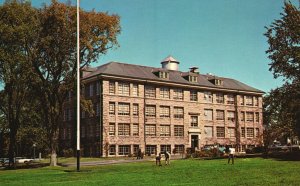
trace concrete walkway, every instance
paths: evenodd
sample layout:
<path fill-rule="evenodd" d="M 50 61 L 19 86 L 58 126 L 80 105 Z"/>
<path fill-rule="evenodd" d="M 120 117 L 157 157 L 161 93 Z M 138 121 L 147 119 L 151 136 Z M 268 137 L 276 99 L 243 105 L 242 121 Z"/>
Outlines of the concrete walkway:
<path fill-rule="evenodd" d="M 102 165 L 119 164 L 125 163 L 142 162 L 151 161 L 155 161 L 155 157 L 149 157 L 145 156 L 144 159 L 122 159 L 106 160 L 96 161 L 84 162 L 80 162 L 80 166 L 95 166 Z M 76 166 L 78 164 L 74 163 L 62 163 L 61 166 L 68 167 L 72 166 Z M 178 159 L 182 159 L 182 156 L 180 155 L 173 155 L 172 157 L 171 155 L 171 160 Z M 164 158 L 162 158 L 162 161 L 164 161 Z"/>

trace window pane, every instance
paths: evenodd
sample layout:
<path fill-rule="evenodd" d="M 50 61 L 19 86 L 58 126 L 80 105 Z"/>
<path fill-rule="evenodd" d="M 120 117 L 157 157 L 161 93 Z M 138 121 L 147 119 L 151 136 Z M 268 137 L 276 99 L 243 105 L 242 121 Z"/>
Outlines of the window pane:
<path fill-rule="evenodd" d="M 223 127 L 216 127 L 217 133 L 217 137 L 221 137 L 224 138 L 225 136 L 225 128 Z"/>
<path fill-rule="evenodd" d="M 204 132 L 206 137 L 213 137 L 213 127 L 209 126 L 205 126 L 204 128 Z"/>
<path fill-rule="evenodd" d="M 129 89 L 130 85 L 129 87 L 129 83 L 125 83 L 119 82 L 118 87 L 118 94 L 121 95 L 125 96 L 129 96 L 129 91 L 130 93 Z"/>
<path fill-rule="evenodd" d="M 156 97 L 155 94 L 155 87 L 150 86 L 146 86 L 145 89 L 145 97 L 148 98 L 155 98 Z"/>
<path fill-rule="evenodd" d="M 170 92 L 169 88 L 161 87 L 160 90 L 160 98 L 170 98 Z"/>
<path fill-rule="evenodd" d="M 145 114 L 148 118 L 149 117 L 155 117 L 156 115 L 156 106 L 154 105 L 146 105 L 145 111 L 146 109 Z"/>

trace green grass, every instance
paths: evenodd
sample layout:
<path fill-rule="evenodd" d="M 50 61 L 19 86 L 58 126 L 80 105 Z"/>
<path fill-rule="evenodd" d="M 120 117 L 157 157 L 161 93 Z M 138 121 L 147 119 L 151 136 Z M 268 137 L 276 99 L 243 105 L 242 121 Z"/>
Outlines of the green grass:
<path fill-rule="evenodd" d="M 126 159 L 130 160 L 133 159 L 137 159 L 134 157 L 113 157 L 97 158 L 87 158 L 81 157 L 80 160 L 80 162 L 84 162 L 99 161 L 113 160 Z M 76 163 L 77 161 L 76 157 L 68 157 L 70 158 L 59 157 L 57 160 L 58 163 L 64 163 L 62 164 L 69 163 Z M 49 158 L 47 159 L 43 159 L 40 161 L 36 160 L 39 162 L 44 163 L 50 163 L 50 159 Z"/>
<path fill-rule="evenodd" d="M 300 178 L 299 173 L 300 165 L 300 161 L 279 161 L 271 159 L 264 159 L 258 158 L 246 159 L 236 159 L 235 165 L 227 165 L 226 159 L 212 160 L 176 160 L 172 161 L 170 166 L 157 167 L 154 162 L 143 162 L 114 165 L 109 165 L 93 167 L 82 167 L 80 172 L 76 172 L 74 167 L 57 167 L 55 168 L 47 167 L 35 169 L 9 170 L 0 170 L 0 184 L 3 185 L 80 185 L 168 185 L 300 185 Z"/>

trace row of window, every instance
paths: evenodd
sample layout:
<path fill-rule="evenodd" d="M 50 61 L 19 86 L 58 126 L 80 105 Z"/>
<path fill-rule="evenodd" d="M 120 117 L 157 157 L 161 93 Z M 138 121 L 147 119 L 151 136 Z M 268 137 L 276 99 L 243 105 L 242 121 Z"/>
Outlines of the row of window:
<path fill-rule="evenodd" d="M 116 128 L 116 124 L 114 123 L 110 123 L 109 126 L 109 135 L 112 136 L 139 136 L 139 124 L 134 124 L 130 125 L 129 123 L 120 123 L 117 125 L 118 127 L 117 131 Z M 157 135 L 157 127 L 156 125 L 148 124 L 146 125 L 145 126 L 145 135 L 148 136 L 171 136 L 171 126 L 169 125 L 162 125 L 158 126 L 159 128 L 159 132 Z M 176 125 L 175 124 L 174 129 L 173 136 L 178 137 L 183 137 L 184 135 L 184 126 Z"/>
<path fill-rule="evenodd" d="M 249 106 L 258 106 L 258 97 L 254 96 L 246 96 L 240 95 L 241 105 L 244 105 L 244 103 Z M 118 82 L 118 95 L 129 96 L 130 94 L 130 83 Z M 159 98 L 166 99 L 171 99 L 170 90 L 170 88 L 166 87 L 160 87 L 159 90 Z M 156 98 L 156 87 L 152 86 L 145 86 L 145 97 L 148 98 Z M 172 98 L 175 100 L 183 100 L 184 98 L 184 93 L 183 89 L 179 88 L 174 88 Z M 213 93 L 209 91 L 205 91 L 204 93 L 203 91 L 203 101 L 209 103 L 213 103 Z M 222 93 L 217 93 L 215 94 L 216 98 L 216 103 L 224 104 L 225 102 L 225 95 Z M 198 91 L 194 90 L 190 90 L 190 101 L 198 101 Z M 116 82 L 109 82 L 109 94 L 116 94 Z M 232 94 L 226 94 L 227 98 L 226 103 L 229 104 L 234 104 L 235 102 L 235 96 Z M 132 84 L 132 96 L 139 96 L 138 85 L 136 84 Z"/>
<path fill-rule="evenodd" d="M 172 152 L 176 154 L 183 154 L 184 152 L 185 146 L 180 144 L 179 145 L 175 145 L 173 151 L 171 151 L 171 145 L 159 145 L 161 146 L 153 145 L 146 145 L 145 154 L 147 155 L 151 155 L 155 154 L 156 156 L 158 149 L 156 148 L 160 147 L 160 152 L 164 152 L 166 151 L 171 153 Z M 133 152 L 131 153 L 131 145 L 117 145 L 119 146 L 114 145 L 110 145 L 109 148 L 109 155 L 127 155 L 134 153 L 132 154 L 137 154 L 137 153 L 139 149 L 139 145 L 133 145 Z M 119 149 L 118 150 L 118 151 L 115 150 Z"/>
<path fill-rule="evenodd" d="M 214 134 L 214 128 L 211 126 L 205 126 L 204 129 L 204 133 L 205 137 L 209 137 L 210 138 L 216 136 L 214 137 L 221 138 L 225 138 L 225 136 L 232 138 L 236 137 L 236 128 L 232 127 L 227 127 L 227 135 L 225 135 L 225 127 L 216 127 L 216 130 Z M 253 138 L 256 137 L 256 138 L 259 137 L 259 128 L 254 128 L 250 127 L 244 128 L 246 127 L 242 127 L 241 130 L 241 137 Z"/>
<path fill-rule="evenodd" d="M 240 114 L 240 119 L 241 121 L 254 122 L 259 122 L 259 112 L 244 112 L 243 110 Z M 211 121 L 213 120 L 213 109 L 204 109 L 204 120 Z M 225 120 L 225 111 L 223 110 L 216 110 L 215 115 L 216 113 L 216 120 Z M 234 122 L 236 120 L 235 111 L 227 111 L 227 120 Z M 254 117 L 255 115 L 255 119 Z"/>

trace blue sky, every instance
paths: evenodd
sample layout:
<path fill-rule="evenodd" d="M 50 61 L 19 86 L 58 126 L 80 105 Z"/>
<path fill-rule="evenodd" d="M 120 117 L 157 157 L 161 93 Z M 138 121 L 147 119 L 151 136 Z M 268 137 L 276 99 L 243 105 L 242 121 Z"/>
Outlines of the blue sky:
<path fill-rule="evenodd" d="M 118 38 L 120 47 L 114 50 L 109 51 L 107 55 L 100 57 L 97 63 L 93 64 L 94 67 L 112 61 L 117 61 L 127 63 L 157 67 L 160 67 L 160 61 L 170 54 L 180 62 L 180 71 L 187 71 L 190 66 L 197 66 L 202 74 L 212 73 L 218 76 L 233 78 L 266 92 L 282 84 L 282 80 L 274 80 L 272 73 L 268 71 L 270 61 L 265 53 L 268 48 L 267 40 L 263 35 L 266 30 L 264 27 L 269 25 L 276 19 L 280 18 L 284 0 L 181 0 L 81 0 L 80 7 L 86 10 L 104 11 L 113 14 L 118 14 L 121 18 L 121 23 L 122 31 Z M 33 6 L 39 6 L 44 2 L 49 4 L 50 0 L 32 0 Z M 294 3 L 298 6 L 297 0 Z M 77 1 L 72 0 L 73 4 Z"/>

